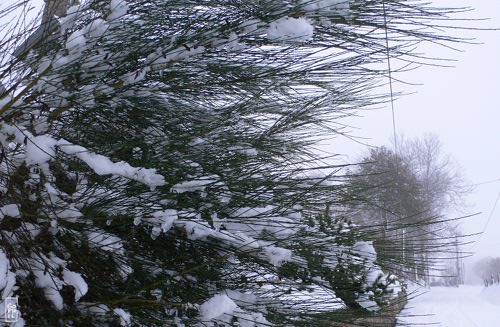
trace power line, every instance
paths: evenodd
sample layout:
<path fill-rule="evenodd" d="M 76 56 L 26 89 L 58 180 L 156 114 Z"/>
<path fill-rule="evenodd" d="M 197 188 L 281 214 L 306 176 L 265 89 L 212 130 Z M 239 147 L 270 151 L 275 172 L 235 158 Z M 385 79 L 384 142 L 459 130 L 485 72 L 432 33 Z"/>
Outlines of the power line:
<path fill-rule="evenodd" d="M 486 223 L 475 244 L 476 247 L 477 245 L 481 239 L 487 228 L 495 211 L 497 205 L 500 198 L 500 190 L 498 193 L 492 209 L 490 213 Z"/>
<path fill-rule="evenodd" d="M 477 183 L 466 185 L 469 186 L 479 186 L 487 184 L 495 183 L 500 182 L 500 178 L 497 179 L 489 180 Z"/>
<path fill-rule="evenodd" d="M 388 74 L 390 93 L 390 99 L 392 118 L 392 122 L 394 142 L 394 152 L 397 158 L 398 154 L 398 146 L 396 130 L 395 108 L 394 103 L 394 96 L 392 78 L 392 73 L 390 52 L 388 32 L 388 28 L 386 10 L 385 4 L 386 3 L 382 2 L 383 9 L 384 25 L 386 46 L 386 50 L 388 69 Z M 406 230 L 403 226 L 402 231 L 402 239 L 401 237 L 402 245 L 402 259 L 403 265 L 405 262 L 405 234 Z M 399 165 L 396 165 L 396 173 L 399 177 Z M 399 206 L 401 210 L 402 206 L 401 199 L 400 197 Z"/>
<path fill-rule="evenodd" d="M 398 155 L 398 149 L 396 131 L 395 111 L 394 104 L 393 86 L 392 81 L 392 73 L 390 57 L 390 53 L 388 33 L 387 22 L 385 3 L 382 1 L 383 11 L 384 21 L 385 33 L 386 49 L 388 68 L 388 72 L 390 92 L 390 97 L 392 117 L 393 132 L 394 142 L 395 154 Z"/>

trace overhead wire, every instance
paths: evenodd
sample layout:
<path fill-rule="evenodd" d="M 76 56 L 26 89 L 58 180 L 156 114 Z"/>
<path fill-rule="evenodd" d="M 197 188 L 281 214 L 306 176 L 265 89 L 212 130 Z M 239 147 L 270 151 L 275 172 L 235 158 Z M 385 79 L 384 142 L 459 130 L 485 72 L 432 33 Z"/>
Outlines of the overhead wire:
<path fill-rule="evenodd" d="M 476 186 L 480 186 L 482 185 L 495 183 L 500 182 L 500 178 L 496 179 L 494 179 L 481 182 L 477 183 L 475 183 L 467 185 L 468 186 L 474 187 Z"/>
<path fill-rule="evenodd" d="M 395 110 L 394 101 L 394 96 L 392 78 L 392 73 L 390 55 L 390 51 L 388 33 L 387 23 L 387 19 L 385 3 L 382 1 L 383 10 L 384 24 L 386 47 L 386 51 L 388 67 L 388 74 L 390 93 L 390 98 L 392 117 L 392 122 L 394 142 L 395 154 L 398 155 L 398 150 L 396 130 Z"/>
<path fill-rule="evenodd" d="M 482 230 L 479 234 L 479 236 L 475 243 L 474 242 L 474 246 L 478 246 L 477 245 L 481 239 L 487 228 L 492 218 L 495 211 L 500 198 L 500 189 L 497 194 L 497 196 L 491 211 L 485 224 Z"/>

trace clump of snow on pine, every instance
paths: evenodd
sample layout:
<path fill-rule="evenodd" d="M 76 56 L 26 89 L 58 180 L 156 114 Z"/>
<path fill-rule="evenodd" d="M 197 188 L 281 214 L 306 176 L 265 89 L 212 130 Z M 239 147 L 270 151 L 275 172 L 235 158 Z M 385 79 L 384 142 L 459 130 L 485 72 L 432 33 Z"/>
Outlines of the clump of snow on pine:
<path fill-rule="evenodd" d="M 15 290 L 17 290 L 16 281 L 16 274 L 10 270 L 10 262 L 5 253 L 0 248 L 0 321 L 4 321 L 6 311 L 5 302 L 6 297 L 12 297 Z M 25 322 L 23 318 L 19 317 L 19 320 L 10 326 L 17 327 L 21 327 L 25 325 Z"/>
<path fill-rule="evenodd" d="M 351 251 L 361 259 L 365 268 L 365 278 L 367 286 L 371 286 L 377 282 L 382 281 L 386 276 L 382 271 L 375 263 L 377 258 L 377 254 L 372 241 L 357 241 L 352 247 Z"/>
<path fill-rule="evenodd" d="M 145 67 L 145 68 L 135 71 L 126 74 L 121 77 L 121 79 L 124 83 L 124 85 L 128 85 L 139 82 L 145 79 L 146 73 L 150 71 L 150 67 Z"/>
<path fill-rule="evenodd" d="M 171 62 L 175 62 L 187 59 L 193 56 L 201 54 L 206 51 L 205 47 L 201 46 L 195 47 L 191 45 L 187 45 L 184 47 L 178 48 L 165 52 L 162 48 L 158 48 L 155 52 L 151 53 L 146 59 L 146 63 L 147 62 L 153 65 L 163 65 L 167 64 Z"/>
<path fill-rule="evenodd" d="M 239 39 L 238 35 L 234 32 L 231 32 L 228 37 L 229 38 L 214 38 L 210 40 L 211 44 L 211 46 L 219 50 L 235 51 L 238 50 L 245 48 L 245 46 L 238 43 Z"/>
<path fill-rule="evenodd" d="M 217 197 L 221 203 L 229 203 L 231 199 L 231 195 L 228 187 L 222 182 L 220 177 L 216 175 L 207 175 L 188 181 L 179 182 L 171 187 L 171 192 L 175 193 L 196 192 L 201 192 L 201 197 L 206 197 L 205 189 L 208 187 L 218 187 Z M 189 161 L 188 164 L 192 167 L 199 167 L 196 163 Z"/>
<path fill-rule="evenodd" d="M 358 257 L 357 262 L 363 265 L 364 284 L 365 292 L 360 294 L 356 301 L 363 308 L 370 311 L 378 311 L 380 308 L 378 304 L 374 301 L 375 295 L 373 291 L 384 287 L 385 292 L 383 296 L 385 298 L 396 298 L 401 290 L 400 284 L 399 283 L 394 276 L 387 276 L 375 262 L 377 258 L 377 254 L 372 241 L 358 241 L 352 247 L 350 251 Z"/>
<path fill-rule="evenodd" d="M 257 301 L 257 297 L 254 295 L 232 290 L 225 290 L 225 291 L 215 295 L 199 306 L 199 312 L 203 321 L 215 321 L 219 324 L 228 326 L 233 324 L 233 317 L 237 318 L 239 326 L 244 327 L 271 326 L 272 324 L 266 320 L 262 313 L 258 312 L 246 311 L 246 307 L 252 308 Z"/>
<path fill-rule="evenodd" d="M 102 316 L 107 314 L 110 310 L 108 306 L 104 304 L 99 304 L 81 303 L 81 308 L 87 311 L 93 315 L 94 316 Z"/>
<path fill-rule="evenodd" d="M 129 7 L 125 0 L 112 0 L 110 4 L 111 13 L 110 14 L 107 18 L 108 21 L 112 21 L 120 18 L 126 15 L 129 9 Z"/>
<path fill-rule="evenodd" d="M 86 39 L 84 35 L 85 34 L 85 30 L 80 29 L 75 31 L 71 34 L 68 37 L 66 41 L 66 48 L 70 54 L 73 53 L 79 53 L 83 51 L 85 49 Z"/>
<path fill-rule="evenodd" d="M 224 225 L 225 228 L 230 231 L 242 231 L 246 233 L 250 236 L 256 237 L 263 232 L 266 232 L 278 238 L 286 238 L 296 233 L 297 231 L 297 223 L 302 217 L 300 211 L 290 210 L 289 212 L 285 213 L 286 217 L 275 213 L 277 207 L 271 206 L 267 206 L 263 207 L 244 207 L 233 210 L 230 214 L 231 219 L 217 220 L 218 225 Z"/>
<path fill-rule="evenodd" d="M 282 286 L 274 283 L 272 284 L 264 284 L 259 291 L 262 298 L 268 298 L 272 301 L 279 301 L 288 305 L 295 310 L 306 310 L 311 313 L 330 312 L 347 308 L 344 302 L 336 296 L 335 292 L 327 287 L 325 287 L 318 285 L 311 285 L 304 289 L 299 289 L 295 287 L 290 287 Z M 268 282 L 273 281 L 273 276 L 264 276 L 267 277 L 259 282 Z"/>
<path fill-rule="evenodd" d="M 83 161 L 99 175 L 105 175 L 110 174 L 120 176 L 140 182 L 147 185 L 152 189 L 166 184 L 163 176 L 157 173 L 156 169 L 139 167 L 133 167 L 123 161 L 115 163 L 105 156 L 93 153 L 81 146 L 75 145 L 63 139 L 57 140 L 49 135 L 34 136 L 29 132 L 7 124 L 1 124 L 2 130 L 15 136 L 15 141 L 20 144 L 27 142 L 26 147 L 25 159 L 28 164 L 37 164 L 44 170 L 48 171 L 48 163 L 55 154 L 55 147 L 58 146 L 60 150 L 69 155 L 74 155 Z"/>
<path fill-rule="evenodd" d="M 81 297 L 85 295 L 88 291 L 88 285 L 82 277 L 80 273 L 72 272 L 66 268 L 67 262 L 52 253 L 50 253 L 48 257 L 42 254 L 32 254 L 30 261 L 31 266 L 33 267 L 32 272 L 35 278 L 35 285 L 43 290 L 45 296 L 53 305 L 55 309 L 60 310 L 64 309 L 64 300 L 60 293 L 63 286 L 72 286 L 75 291 L 75 301 L 79 301 Z M 62 270 L 62 280 L 57 276 L 50 272 Z"/>
<path fill-rule="evenodd" d="M 186 221 L 182 223 L 184 224 L 188 239 L 193 240 L 203 239 L 214 234 L 216 231 L 205 225 L 201 222 L 191 221 Z"/>
<path fill-rule="evenodd" d="M 402 291 L 402 287 L 401 284 L 395 275 L 389 275 L 382 279 L 381 280 L 382 284 L 386 287 L 386 291 L 391 298 L 396 298 L 401 291 Z"/>
<path fill-rule="evenodd" d="M 377 260 L 377 255 L 372 241 L 359 241 L 354 244 L 354 245 L 352 249 L 358 256 L 364 259 L 369 262 L 373 262 Z"/>
<path fill-rule="evenodd" d="M 0 248 L 0 284 L 1 296 L 0 300 L 4 300 L 7 297 L 12 296 L 14 289 L 15 291 L 16 278 L 15 274 L 10 270 L 10 262 L 4 252 Z M 5 311 L 0 311 L 1 314 Z"/>
<path fill-rule="evenodd" d="M 90 24 L 86 26 L 86 34 L 87 32 L 90 37 L 100 37 L 108 30 L 109 26 L 106 22 L 105 20 L 98 18 L 94 20 L 90 23 Z"/>
<path fill-rule="evenodd" d="M 356 301 L 360 306 L 369 311 L 378 311 L 380 308 L 376 302 L 372 300 L 374 293 L 371 291 L 364 293 L 359 295 L 359 296 L 356 300 Z"/>
<path fill-rule="evenodd" d="M 314 29 L 312 25 L 304 18 L 283 17 L 273 22 L 272 22 L 267 30 L 267 36 L 270 40 L 277 41 L 302 42 L 309 40 L 313 38 Z"/>
<path fill-rule="evenodd" d="M 113 235 L 100 230 L 99 231 L 95 231 L 88 233 L 89 246 L 96 248 L 100 248 L 101 250 L 113 252 L 119 254 L 124 254 L 124 250 L 123 245 L 121 239 Z"/>
<path fill-rule="evenodd" d="M 194 146 L 202 144 L 206 142 L 205 140 L 199 137 L 196 137 L 196 138 L 192 140 L 189 144 L 190 146 Z"/>
<path fill-rule="evenodd" d="M 55 156 L 55 146 L 58 142 L 56 140 L 48 135 L 41 135 L 27 139 L 29 139 L 26 145 L 26 162 L 29 164 L 37 164 L 45 171 L 43 172 L 48 172 L 48 167 L 47 162 Z"/>
<path fill-rule="evenodd" d="M 153 225 L 151 237 L 154 239 L 159 236 L 161 232 L 165 233 L 169 231 L 172 227 L 174 223 L 178 218 L 178 214 L 177 210 L 171 209 L 166 209 L 168 210 L 154 212 L 151 218 L 145 219 L 148 223 Z M 135 221 L 134 219 L 134 223 L 140 223 L 140 221 Z"/>
<path fill-rule="evenodd" d="M 49 183 L 45 183 L 44 186 L 49 197 L 52 202 L 57 203 L 59 199 L 60 191 L 59 191 L 53 186 Z"/>
<path fill-rule="evenodd" d="M 256 156 L 258 155 L 258 151 L 255 148 L 251 147 L 237 146 L 233 146 L 228 148 L 229 151 L 232 151 L 247 155 L 248 156 Z"/>
<path fill-rule="evenodd" d="M 59 23 L 61 27 L 60 27 L 62 35 L 63 33 L 64 35 L 66 31 L 74 26 L 76 21 L 79 16 L 79 13 L 81 13 L 81 6 L 79 5 L 76 5 L 69 7 L 67 11 L 65 16 L 61 17 L 58 18 Z"/>
<path fill-rule="evenodd" d="M 270 263 L 277 267 L 281 266 L 282 264 L 286 262 L 291 261 L 292 255 L 292 251 L 288 249 L 283 248 L 270 245 L 266 246 L 264 246 L 263 250 Z"/>
<path fill-rule="evenodd" d="M 253 294 L 247 293 L 243 293 L 239 291 L 231 290 L 225 290 L 225 292 L 232 300 L 237 302 L 238 303 L 242 303 L 246 304 L 251 305 L 255 304 L 257 301 L 257 296 Z"/>
<path fill-rule="evenodd" d="M 13 96 L 9 94 L 10 95 L 2 95 L 4 96 L 0 98 L 0 108 L 2 108 L 7 104 L 13 100 Z"/>
<path fill-rule="evenodd" d="M 95 229 L 92 231 L 87 233 L 87 238 L 89 242 L 90 247 L 110 252 L 116 255 L 123 256 L 125 255 L 125 251 L 122 240 L 118 237 L 99 229 Z M 133 269 L 124 261 L 120 262 L 119 272 L 121 277 L 125 278 L 133 272 Z"/>
<path fill-rule="evenodd" d="M 221 293 L 215 295 L 205 302 L 200 306 L 200 311 L 202 320 L 208 321 L 221 316 L 225 314 L 228 315 L 232 315 L 234 311 L 238 307 L 234 301 L 225 294 Z"/>
<path fill-rule="evenodd" d="M 64 219 L 70 222 L 76 222 L 78 218 L 82 217 L 84 215 L 75 207 L 76 206 L 72 203 L 68 205 L 68 207 L 60 211 L 56 212 L 56 216 L 59 218 Z"/>
<path fill-rule="evenodd" d="M 301 8 L 308 12 L 334 12 L 341 16 L 346 16 L 349 14 L 350 4 L 350 0 L 300 0 Z"/>
<path fill-rule="evenodd" d="M 84 296 L 88 291 L 88 286 L 84 279 L 82 277 L 80 273 L 73 272 L 67 269 L 63 269 L 63 279 L 66 284 L 74 287 L 75 291 L 75 301 L 78 302 L 82 296 Z"/>
<path fill-rule="evenodd" d="M 66 56 L 59 54 L 57 54 L 52 62 L 52 67 L 55 69 L 66 66 L 72 62 L 77 58 L 74 54 L 70 56 L 70 55 Z M 53 92 L 58 90 L 57 88 L 49 86 L 51 81 L 47 78 L 43 78 L 43 76 L 37 84 L 37 88 L 39 89 L 43 89 L 44 91 L 48 91 Z"/>
<path fill-rule="evenodd" d="M 380 280 L 385 276 L 383 272 L 379 269 L 373 266 L 372 266 L 368 268 L 368 272 L 366 274 L 366 284 L 370 286 L 371 286 L 376 282 Z"/>
<path fill-rule="evenodd" d="M 207 186 L 216 184 L 220 177 L 215 175 L 210 175 L 208 176 L 204 176 L 194 180 L 181 182 L 176 184 L 171 188 L 171 192 L 176 193 L 192 192 L 199 191 L 204 191 Z"/>
<path fill-rule="evenodd" d="M 42 288 L 46 299 L 50 301 L 53 305 L 55 309 L 59 310 L 63 309 L 64 302 L 62 297 L 59 291 L 62 287 L 63 283 L 58 277 L 54 276 L 44 269 L 41 269 L 44 267 L 40 267 L 32 270 L 35 278 L 35 285 L 40 288 Z"/>
<path fill-rule="evenodd" d="M 119 316 L 120 320 L 120 325 L 123 327 L 128 327 L 132 325 L 131 316 L 131 314 L 120 308 L 115 308 L 113 311 L 115 314 Z"/>
<path fill-rule="evenodd" d="M 156 169 L 138 168 L 130 166 L 128 163 L 122 161 L 115 163 L 105 156 L 89 152 L 86 148 L 76 145 L 74 145 L 62 139 L 57 143 L 62 151 L 68 154 L 72 154 L 79 158 L 92 168 L 98 175 L 104 175 L 111 174 L 118 175 L 141 182 L 149 186 L 153 189 L 156 187 L 165 185 L 164 177 L 156 173 Z"/>
<path fill-rule="evenodd" d="M 155 212 L 153 214 L 153 218 L 157 219 L 161 226 L 162 231 L 165 232 L 169 231 L 172 226 L 174 222 L 178 218 L 177 211 L 178 210 L 168 209 L 167 210 Z"/>
<path fill-rule="evenodd" d="M 44 58 L 40 60 L 37 70 L 37 73 L 41 75 L 48 69 L 49 69 L 51 62 L 47 57 L 44 57 Z"/>
<path fill-rule="evenodd" d="M 41 225 L 34 224 L 27 222 L 22 222 L 21 225 L 22 230 L 28 232 L 31 237 L 31 239 L 35 239 L 35 237 L 39 235 L 42 230 L 43 229 L 39 226 Z"/>
<path fill-rule="evenodd" d="M 257 31 L 259 27 L 259 24 L 261 24 L 261 21 L 257 19 L 251 19 L 244 22 L 239 26 L 243 31 L 244 34 L 249 34 Z"/>
<path fill-rule="evenodd" d="M 0 220 L 7 216 L 15 218 L 20 218 L 21 216 L 18 205 L 16 204 L 9 204 L 1 207 L 0 208 Z"/>

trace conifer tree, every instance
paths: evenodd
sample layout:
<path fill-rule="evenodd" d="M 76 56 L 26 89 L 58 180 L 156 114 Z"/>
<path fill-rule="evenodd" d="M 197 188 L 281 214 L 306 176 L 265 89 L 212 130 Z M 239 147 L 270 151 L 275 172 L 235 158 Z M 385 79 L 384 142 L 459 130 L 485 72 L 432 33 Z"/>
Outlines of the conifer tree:
<path fill-rule="evenodd" d="M 455 169 L 452 160 L 439 151 L 439 140 L 434 136 L 429 135 L 421 139 L 411 139 L 399 138 L 398 147 L 399 153 L 384 146 L 370 149 L 359 165 L 351 169 L 349 181 L 351 209 L 355 210 L 355 220 L 365 231 L 373 236 L 380 263 L 389 271 L 393 271 L 414 281 L 428 281 L 429 269 L 438 269 L 439 259 L 456 259 L 464 254 L 457 254 L 456 246 L 466 241 L 467 236 L 460 235 L 457 225 L 457 219 L 449 216 L 449 208 L 458 208 L 464 192 L 468 189 L 464 184 L 459 172 Z"/>
<path fill-rule="evenodd" d="M 375 311 L 397 292 L 398 283 L 375 263 L 376 254 L 372 246 L 341 213 L 344 206 L 343 185 L 332 181 L 341 168 L 327 163 L 313 150 L 317 140 L 342 132 L 337 119 L 386 100 L 373 91 L 387 71 L 378 68 L 388 54 L 412 62 L 420 60 L 410 52 L 421 41 L 447 42 L 459 41 L 428 28 L 429 20 L 442 23 L 452 11 L 433 8 L 421 1 L 360 1 L 356 0 L 238 1 L 88 0 L 70 7 L 64 17 L 45 19 L 42 26 L 23 30 L 26 34 L 9 33 L 1 42 L 1 52 L 14 55 L 1 62 L 0 75 L 4 86 L 0 96 L 0 192 L 0 262 L 1 316 L 6 297 L 18 296 L 21 315 L 18 325 L 214 326 L 319 325 L 346 319 L 346 310 Z M 2 9 L 2 18 L 30 3 L 25 1 Z"/>

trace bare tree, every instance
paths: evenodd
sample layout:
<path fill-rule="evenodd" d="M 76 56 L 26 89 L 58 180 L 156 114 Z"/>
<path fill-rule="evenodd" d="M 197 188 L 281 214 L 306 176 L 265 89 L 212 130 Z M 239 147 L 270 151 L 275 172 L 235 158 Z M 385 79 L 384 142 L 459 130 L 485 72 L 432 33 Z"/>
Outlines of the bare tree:
<path fill-rule="evenodd" d="M 428 208 L 428 211 L 436 215 L 442 215 L 449 209 L 460 209 L 464 207 L 465 200 L 464 195 L 471 190 L 466 184 L 458 166 L 449 155 L 443 152 L 442 145 L 437 135 L 433 134 L 427 134 L 423 137 L 409 139 L 402 136 L 398 140 L 402 140 L 400 147 L 401 155 L 408 163 L 413 171 L 416 175 L 422 187 L 424 202 L 433 205 Z"/>
<path fill-rule="evenodd" d="M 450 253 L 456 253 L 456 242 L 454 237 L 459 236 L 459 230 L 454 221 L 446 218 L 449 209 L 458 208 L 467 189 L 459 172 L 450 156 L 443 154 L 439 140 L 435 135 L 430 134 L 420 139 L 408 139 L 401 136 L 398 140 L 398 154 L 386 147 L 372 148 L 351 175 L 351 185 L 354 189 L 350 194 L 357 212 L 358 222 L 363 225 L 371 235 L 376 235 L 379 239 L 377 243 L 379 253 L 384 253 L 386 264 L 389 268 L 404 272 L 403 274 L 414 279 L 427 279 L 432 255 L 449 247 Z"/>
<path fill-rule="evenodd" d="M 473 270 L 475 274 L 483 280 L 486 286 L 496 283 L 500 283 L 500 257 L 485 257 L 480 260 L 474 265 Z"/>

